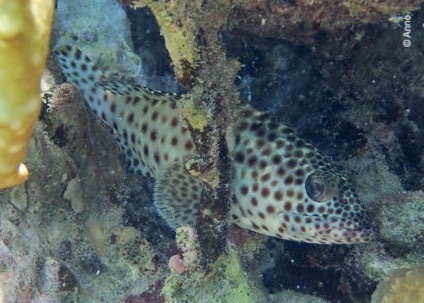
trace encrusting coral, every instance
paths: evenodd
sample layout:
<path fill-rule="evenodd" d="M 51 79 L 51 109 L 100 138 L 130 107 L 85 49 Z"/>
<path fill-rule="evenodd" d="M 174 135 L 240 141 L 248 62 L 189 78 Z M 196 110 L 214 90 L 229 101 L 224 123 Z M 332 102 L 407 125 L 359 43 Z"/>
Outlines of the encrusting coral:
<path fill-rule="evenodd" d="M 28 178 L 28 170 L 22 162 L 25 157 L 30 138 L 41 107 L 39 81 L 46 62 L 54 5 L 54 0 L 18 0 L 12 1 L 0 0 L 0 119 L 0 189 L 20 184 Z"/>
<path fill-rule="evenodd" d="M 420 265 L 413 268 L 401 269 L 391 274 L 382 282 L 378 286 L 372 297 L 372 303 L 399 303 L 403 302 L 414 303 L 419 303 L 424 302 L 424 265 Z"/>

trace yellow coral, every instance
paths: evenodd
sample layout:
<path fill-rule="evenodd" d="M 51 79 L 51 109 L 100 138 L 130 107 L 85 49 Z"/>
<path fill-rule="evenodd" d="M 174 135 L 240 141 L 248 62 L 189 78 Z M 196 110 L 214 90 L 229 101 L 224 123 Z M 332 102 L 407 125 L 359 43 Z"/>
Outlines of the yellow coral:
<path fill-rule="evenodd" d="M 0 0 L 0 189 L 16 185 L 25 181 L 28 175 L 28 170 L 22 162 L 25 157 L 30 137 L 41 107 L 39 81 L 46 62 L 54 5 L 54 0 Z"/>
<path fill-rule="evenodd" d="M 378 285 L 377 289 L 372 296 L 372 303 L 424 303 L 424 265 L 421 265 L 414 268 L 402 269 L 395 272 Z"/>
<path fill-rule="evenodd" d="M 133 8 L 139 8 L 146 5 L 151 9 L 155 16 L 160 27 L 161 33 L 164 37 L 166 46 L 172 61 L 177 80 L 178 78 L 181 82 L 185 77 L 186 69 L 193 64 L 195 55 L 194 52 L 194 36 L 187 23 L 187 22 L 179 24 L 175 23 L 178 6 L 178 2 L 173 1 L 136 0 L 133 4 Z"/>

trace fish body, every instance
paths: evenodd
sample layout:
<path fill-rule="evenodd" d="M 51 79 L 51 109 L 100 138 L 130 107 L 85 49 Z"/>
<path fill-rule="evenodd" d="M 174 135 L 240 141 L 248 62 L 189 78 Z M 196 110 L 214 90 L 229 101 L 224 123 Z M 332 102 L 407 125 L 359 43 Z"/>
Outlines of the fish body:
<path fill-rule="evenodd" d="M 329 243 L 349 244 L 369 241 L 372 235 L 365 209 L 343 174 L 338 171 L 323 154 L 295 134 L 293 130 L 283 124 L 274 122 L 268 115 L 255 110 L 249 106 L 244 105 L 234 109 L 234 119 L 227 127 L 226 138 L 233 165 L 228 169 L 233 176 L 231 180 L 231 204 L 230 217 L 235 224 L 250 230 L 278 238 L 311 243 Z M 126 156 L 130 170 L 156 179 L 154 194 L 154 202 L 161 216 L 174 228 L 180 225 L 194 225 L 200 213 L 200 198 L 205 184 L 187 172 L 184 164 L 186 160 L 197 156 L 196 146 L 186 121 L 180 114 L 176 104 L 185 96 L 154 91 L 144 87 L 113 81 L 102 81 L 102 74 L 93 62 L 78 49 L 71 46 L 61 46 L 54 51 L 68 81 L 75 84 L 82 92 L 89 107 L 109 125 L 113 128 L 117 136 L 118 144 Z"/>

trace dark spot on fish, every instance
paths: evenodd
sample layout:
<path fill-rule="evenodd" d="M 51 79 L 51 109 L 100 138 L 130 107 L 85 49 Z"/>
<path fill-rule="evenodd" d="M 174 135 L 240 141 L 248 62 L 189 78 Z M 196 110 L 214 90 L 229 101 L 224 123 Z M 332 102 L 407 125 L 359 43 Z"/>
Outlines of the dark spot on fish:
<path fill-rule="evenodd" d="M 326 209 L 324 206 L 321 206 L 317 209 L 318 213 L 324 213 Z M 341 210 L 340 208 L 339 210 Z M 336 212 L 337 214 L 337 211 Z"/>
<path fill-rule="evenodd" d="M 157 139 L 157 131 L 156 130 L 152 130 L 152 132 L 150 134 L 150 138 L 153 142 L 154 141 Z"/>
<path fill-rule="evenodd" d="M 176 127 L 178 124 L 178 118 L 174 117 L 171 121 L 171 125 L 174 127 Z"/>
<path fill-rule="evenodd" d="M 294 169 L 297 165 L 297 161 L 293 159 L 289 159 L 291 160 L 287 161 L 287 164 L 286 164 L 289 169 Z"/>
<path fill-rule="evenodd" d="M 292 184 L 294 180 L 292 176 L 287 176 L 289 177 L 285 178 L 284 182 L 287 186 L 288 185 Z"/>
<path fill-rule="evenodd" d="M 304 211 L 304 205 L 302 204 L 298 204 L 300 205 L 297 205 L 296 209 L 299 213 L 303 213 Z"/>
<path fill-rule="evenodd" d="M 294 151 L 293 155 L 297 158 L 302 158 L 303 156 L 303 152 L 301 150 L 298 150 Z"/>
<path fill-rule="evenodd" d="M 133 123 L 134 119 L 134 113 L 130 113 L 127 119 L 128 123 L 131 123 L 129 124 Z"/>
<path fill-rule="evenodd" d="M 278 135 L 274 132 L 270 132 L 269 134 L 268 132 L 267 138 L 269 142 L 274 142 L 276 140 L 277 136 Z"/>
<path fill-rule="evenodd" d="M 153 112 L 152 116 L 152 120 L 155 121 L 156 121 L 158 117 L 158 113 L 156 112 L 157 111 Z"/>
<path fill-rule="evenodd" d="M 257 230 L 259 230 L 260 229 L 258 225 L 253 222 L 250 223 L 252 223 L 252 227 Z"/>
<path fill-rule="evenodd" d="M 267 198 L 270 194 L 270 190 L 266 187 L 264 187 L 263 189 L 262 187 L 261 194 L 263 198 Z"/>
<path fill-rule="evenodd" d="M 149 108 L 146 104 L 143 108 L 143 114 L 145 115 L 148 111 Z"/>
<path fill-rule="evenodd" d="M 260 160 L 259 165 L 260 169 L 265 169 L 263 168 L 267 167 L 268 163 L 264 160 Z"/>
<path fill-rule="evenodd" d="M 187 141 L 185 145 L 186 150 L 190 150 L 193 149 L 193 143 L 191 141 Z"/>
<path fill-rule="evenodd" d="M 244 154 L 241 152 L 237 152 L 235 156 L 235 161 L 238 163 L 243 163 L 245 159 Z"/>
<path fill-rule="evenodd" d="M 78 49 L 76 49 L 75 56 L 76 59 L 79 60 L 80 60 L 82 56 L 82 52 Z M 69 49 L 68 49 L 69 51 L 71 50 Z"/>
<path fill-rule="evenodd" d="M 296 178 L 294 183 L 296 184 L 294 185 L 302 185 L 304 183 L 303 179 L 297 178 Z"/>
<path fill-rule="evenodd" d="M 263 182 L 267 182 L 271 177 L 272 176 L 268 173 L 266 174 L 261 177 L 261 181 Z"/>
<path fill-rule="evenodd" d="M 281 163 L 282 159 L 280 155 L 275 155 L 274 157 L 273 155 L 272 161 L 274 165 L 277 165 Z"/>
<path fill-rule="evenodd" d="M 271 154 L 271 152 L 272 152 L 270 148 L 266 148 L 262 151 L 262 155 L 265 156 L 267 156 Z"/>
<path fill-rule="evenodd" d="M 268 205 L 266 208 L 267 212 L 271 214 L 275 212 L 275 207 L 271 205 Z"/>
<path fill-rule="evenodd" d="M 276 191 L 274 194 L 274 199 L 278 201 L 281 201 L 283 198 L 283 193 L 280 191 Z"/>
<path fill-rule="evenodd" d="M 140 96 L 139 98 L 138 96 L 133 99 L 133 104 L 136 105 L 139 101 L 140 103 L 141 98 L 140 100 Z"/>
<path fill-rule="evenodd" d="M 250 129 L 252 131 L 256 131 L 261 128 L 262 124 L 261 126 L 261 123 L 257 122 L 253 122 L 250 126 L 249 130 Z"/>
<path fill-rule="evenodd" d="M 279 167 L 277 171 L 277 175 L 280 177 L 283 177 L 285 174 L 286 173 L 284 168 L 283 167 Z"/>
<path fill-rule="evenodd" d="M 144 122 L 141 127 L 141 131 L 144 133 L 146 133 L 148 128 L 148 126 L 146 122 Z"/>
<path fill-rule="evenodd" d="M 143 147 L 143 152 L 146 157 L 150 156 L 149 155 L 149 149 L 147 144 L 146 143 Z"/>
<path fill-rule="evenodd" d="M 290 198 L 294 197 L 294 191 L 290 189 L 290 190 L 287 191 L 287 196 Z"/>
<path fill-rule="evenodd" d="M 253 166 L 257 163 L 258 159 L 256 156 L 251 156 L 248 160 L 248 164 L 249 166 Z"/>
<path fill-rule="evenodd" d="M 242 187 L 241 185 L 240 192 L 241 194 L 245 196 L 248 194 L 248 187 L 244 185 Z"/>
<path fill-rule="evenodd" d="M 160 156 L 158 152 L 155 152 L 154 155 L 154 159 L 157 164 L 161 163 L 160 162 Z"/>
<path fill-rule="evenodd" d="M 289 211 L 293 210 L 292 209 L 292 203 L 290 202 L 286 202 L 284 205 L 284 210 Z"/>

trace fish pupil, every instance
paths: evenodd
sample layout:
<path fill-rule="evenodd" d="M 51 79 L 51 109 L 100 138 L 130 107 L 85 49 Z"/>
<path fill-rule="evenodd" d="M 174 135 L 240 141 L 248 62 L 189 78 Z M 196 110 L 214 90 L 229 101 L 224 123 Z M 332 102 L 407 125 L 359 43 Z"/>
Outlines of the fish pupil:
<path fill-rule="evenodd" d="M 309 177 L 306 182 L 306 190 L 307 194 L 314 200 L 319 202 L 320 196 L 321 198 L 325 191 L 325 185 L 321 180 L 317 180 L 311 177 Z"/>

